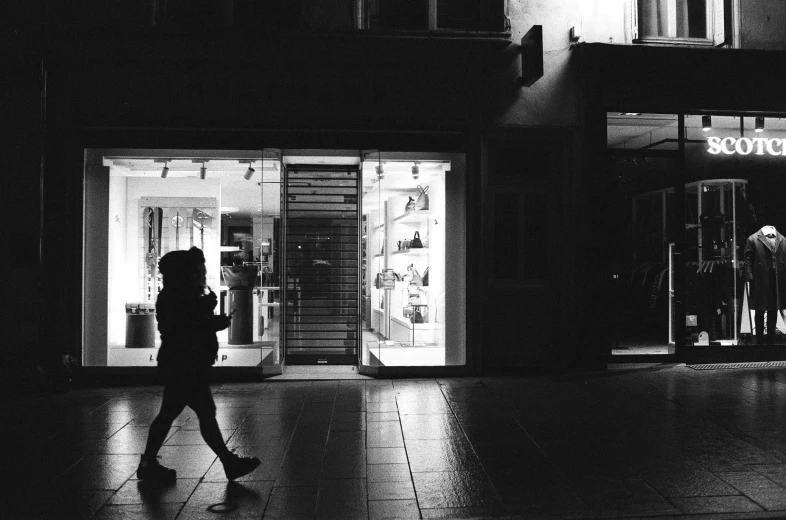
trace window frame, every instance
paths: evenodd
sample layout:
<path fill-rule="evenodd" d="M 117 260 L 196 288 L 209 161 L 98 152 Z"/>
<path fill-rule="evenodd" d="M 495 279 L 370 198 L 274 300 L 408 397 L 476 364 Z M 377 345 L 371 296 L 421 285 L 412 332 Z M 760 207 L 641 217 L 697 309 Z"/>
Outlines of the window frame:
<path fill-rule="evenodd" d="M 706 0 L 706 38 L 655 36 L 639 37 L 639 0 L 630 0 L 630 28 L 631 40 L 633 44 L 667 45 L 716 47 L 726 45 L 729 33 L 726 29 L 729 10 L 726 5 L 727 0 Z"/>
<path fill-rule="evenodd" d="M 383 29 L 371 27 L 371 12 L 369 0 L 354 0 L 356 7 L 356 13 L 360 13 L 356 17 L 357 28 L 364 32 L 384 34 L 396 34 L 416 36 L 427 34 L 435 34 L 449 36 L 470 36 L 508 37 L 512 34 L 509 13 L 509 0 L 493 0 L 503 4 L 504 21 L 500 30 L 496 30 L 445 28 L 439 26 L 438 9 L 438 0 L 426 0 L 428 4 L 428 14 L 427 27 L 416 29 L 409 29 L 387 28 Z"/>

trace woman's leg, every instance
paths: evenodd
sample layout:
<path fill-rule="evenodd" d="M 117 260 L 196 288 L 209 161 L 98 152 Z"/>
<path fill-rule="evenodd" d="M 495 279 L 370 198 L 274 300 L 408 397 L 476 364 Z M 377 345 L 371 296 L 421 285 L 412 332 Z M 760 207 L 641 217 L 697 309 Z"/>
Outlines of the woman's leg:
<path fill-rule="evenodd" d="M 189 400 L 188 404 L 195 412 L 199 421 L 201 434 L 206 443 L 216 454 L 219 458 L 223 459 L 232 453 L 227 448 L 219 428 L 215 415 L 216 409 L 214 401 L 208 385 L 205 383 L 194 389 L 194 393 Z"/>
<path fill-rule="evenodd" d="M 215 414 L 216 410 L 215 404 L 207 382 L 205 382 L 194 387 L 192 395 L 187 403 L 197 414 L 200 424 L 200 431 L 205 441 L 221 460 L 227 480 L 232 480 L 251 473 L 261 464 L 257 457 L 240 457 L 228 450 L 219 429 Z"/>
<path fill-rule="evenodd" d="M 150 428 L 144 456 L 147 458 L 155 458 L 164 442 L 173 422 L 185 408 L 186 404 L 170 384 L 165 387 L 161 408 L 157 416 L 152 423 Z"/>

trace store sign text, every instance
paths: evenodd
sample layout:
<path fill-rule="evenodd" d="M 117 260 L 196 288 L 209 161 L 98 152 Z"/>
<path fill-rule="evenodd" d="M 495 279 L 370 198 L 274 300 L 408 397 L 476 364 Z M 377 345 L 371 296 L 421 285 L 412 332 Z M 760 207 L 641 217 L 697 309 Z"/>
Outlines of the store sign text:
<path fill-rule="evenodd" d="M 728 155 L 738 154 L 743 155 L 766 155 L 779 156 L 786 155 L 786 139 L 774 138 L 739 138 L 727 137 L 723 138 L 717 137 L 708 137 L 707 141 L 709 146 L 707 151 L 711 154 L 717 155 L 722 153 Z"/>

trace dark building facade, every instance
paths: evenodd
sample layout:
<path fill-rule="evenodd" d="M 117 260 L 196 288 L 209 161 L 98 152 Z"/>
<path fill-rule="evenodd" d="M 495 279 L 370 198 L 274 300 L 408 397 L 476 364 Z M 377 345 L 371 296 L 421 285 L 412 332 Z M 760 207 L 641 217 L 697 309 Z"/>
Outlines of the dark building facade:
<path fill-rule="evenodd" d="M 505 128 L 490 119 L 524 88 L 518 82 L 521 57 L 504 13 L 481 13 L 480 25 L 453 30 L 444 18 L 428 19 L 439 28 L 407 27 L 411 21 L 385 22 L 382 5 L 380 28 L 307 23 L 285 24 L 209 23 L 217 18 L 203 14 L 187 22 L 170 13 L 154 25 L 125 16 L 106 24 L 108 14 L 53 12 L 28 65 L 44 104 L 38 113 L 42 129 L 40 268 L 30 268 L 35 254 L 15 267 L 40 278 L 39 294 L 27 303 L 36 308 L 38 334 L 24 343 L 48 358 L 65 353 L 86 367 L 139 366 L 138 362 L 112 362 L 113 353 L 94 354 L 111 342 L 112 317 L 104 318 L 107 272 L 107 200 L 102 178 L 113 175 L 106 151 L 140 157 L 181 160 L 183 155 L 217 161 L 210 151 L 225 150 L 276 158 L 291 172 L 288 156 L 326 157 L 355 155 L 360 161 L 394 168 L 406 156 L 426 160 L 446 156 L 454 157 L 447 198 L 448 246 L 441 274 L 446 293 L 420 305 L 433 313 L 421 327 L 410 326 L 414 343 L 442 344 L 443 356 L 428 362 L 381 362 L 379 351 L 367 369 L 366 373 L 468 373 L 509 366 L 553 365 L 561 355 L 547 329 L 559 329 L 561 300 L 550 284 L 559 278 L 553 259 L 563 257 L 545 237 L 563 208 L 551 184 L 566 170 L 566 148 L 574 137 L 565 127 Z M 381 332 L 368 316 L 343 340 L 359 340 L 360 329 Z M 396 324 L 391 321 L 380 339 L 394 340 Z M 391 293 L 380 293 L 379 310 L 391 305 Z M 432 291 L 437 291 L 440 269 L 431 268 Z M 534 236 L 542 247 L 539 255 L 525 243 Z M 301 332 L 288 340 L 301 346 L 307 336 Z M 371 269 L 361 282 L 372 293 Z M 30 233 L 25 233 L 30 254 L 37 249 Z M 415 338 L 433 320 L 435 330 Z M 402 275 L 405 267 L 385 258 Z M 524 219 L 523 202 L 534 208 Z M 284 349 L 272 365 L 283 364 Z M 33 292 L 31 285 L 10 292 Z M 364 293 L 361 305 L 374 298 Z M 496 351 L 487 345 L 505 345 Z M 36 218 L 26 228 L 33 231 Z"/>
<path fill-rule="evenodd" d="M 416 227 L 392 233 L 402 216 L 386 210 L 380 194 L 376 206 L 339 210 L 357 213 L 357 265 L 341 265 L 357 276 L 355 307 L 353 324 L 341 325 L 341 347 L 351 340 L 360 370 L 373 375 L 482 373 L 543 367 L 602 367 L 614 360 L 629 331 L 653 328 L 658 349 L 625 359 L 692 359 L 691 351 L 729 358 L 741 341 L 742 289 L 725 300 L 735 307 L 710 332 L 687 295 L 686 256 L 692 237 L 672 231 L 689 223 L 681 201 L 690 200 L 690 182 L 736 178 L 732 176 L 685 176 L 698 138 L 685 134 L 685 118 L 767 116 L 774 119 L 784 111 L 776 89 L 784 69 L 777 41 L 763 40 L 756 21 L 767 7 L 710 2 L 673 35 L 647 24 L 658 11 L 624 2 L 557 3 L 548 9 L 517 2 L 458 2 L 452 8 L 433 0 L 414 3 L 423 8 L 399 10 L 396 2 L 299 2 L 275 9 L 237 1 L 188 6 L 172 2 L 43 8 L 11 26 L 5 101 L 10 113 L 8 138 L 17 175 L 5 177 L 6 242 L 14 244 L 3 302 L 11 334 L 8 370 L 55 362 L 64 354 L 95 371 L 115 366 L 148 367 L 155 357 L 112 363 L 129 353 L 125 311 L 110 310 L 123 302 L 138 310 L 143 296 L 124 296 L 112 284 L 125 278 L 122 269 L 114 271 L 112 221 L 132 230 L 120 213 L 112 213 L 116 178 L 123 177 L 124 208 L 147 208 L 131 198 L 132 184 L 171 166 L 171 176 L 198 179 L 200 162 L 210 180 L 222 161 L 237 163 L 226 179 L 254 165 L 280 172 L 275 190 L 292 195 L 288 174 L 326 163 L 357 169 L 359 197 L 342 203 L 364 204 L 385 189 L 391 206 L 417 183 L 416 167 L 439 165 L 446 178 L 443 199 L 433 190 L 434 206 L 445 212 L 449 229 L 428 254 L 439 255 L 438 266 L 419 264 L 424 255 L 401 246 Z M 630 207 L 641 195 L 650 209 L 658 196 L 663 212 L 654 226 L 672 230 L 658 240 L 657 262 L 672 265 L 658 281 L 657 290 L 666 289 L 665 305 L 656 293 L 640 313 L 623 283 L 637 267 L 620 244 L 636 242 Z M 253 310 L 267 322 L 295 323 L 289 346 L 337 347 L 335 336 L 312 337 L 298 315 L 285 314 L 299 285 L 279 282 L 280 296 L 254 291 L 259 302 L 281 305 L 278 310 Z M 286 276 L 289 237 L 285 223 L 268 234 L 276 242 L 275 265 L 262 252 L 264 222 L 236 215 L 255 242 L 244 261 Z M 446 291 L 439 297 L 421 285 L 419 300 L 398 280 L 387 289 L 374 286 L 375 277 L 389 267 L 402 276 L 410 265 L 422 272 L 426 266 Z M 621 153 L 616 145 L 633 146 L 637 114 L 666 114 L 655 127 L 674 132 L 659 146 Z M 230 257 L 224 256 L 232 209 L 215 202 L 216 276 Z M 437 361 L 411 361 L 412 349 L 394 361 L 381 359 L 400 347 L 440 346 Z M 634 163 L 645 156 L 658 173 L 630 189 L 621 187 Z M 542 52 L 522 56 L 521 38 L 535 25 L 543 27 Z M 136 257 L 125 255 L 129 278 L 153 276 Z M 538 58 L 543 60 L 543 76 L 535 81 L 520 80 Z M 267 364 L 280 368 L 290 353 L 280 344 Z M 427 307 L 431 316 L 416 324 L 413 304 Z M 410 186 L 395 187 L 395 168 L 404 169 Z M 250 358 L 231 366 L 258 369 L 263 360 Z M 699 347 L 699 332 L 710 333 L 714 349 Z M 130 252 L 135 239 L 129 230 L 118 242 Z M 252 334 L 262 337 L 267 329 L 258 319 Z M 287 221 L 280 208 L 267 216 Z M 160 195 L 153 186 L 139 200 Z M 171 233 L 179 233 L 178 212 L 172 223 Z M 189 174 L 176 162 L 193 163 Z M 441 221 L 429 218 L 429 232 Z"/>

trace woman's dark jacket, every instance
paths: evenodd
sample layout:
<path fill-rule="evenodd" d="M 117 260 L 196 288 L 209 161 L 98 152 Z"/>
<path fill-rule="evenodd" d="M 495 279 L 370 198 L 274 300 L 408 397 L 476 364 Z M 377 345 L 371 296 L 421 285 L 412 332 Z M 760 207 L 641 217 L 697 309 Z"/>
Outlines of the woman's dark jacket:
<path fill-rule="evenodd" d="M 216 295 L 211 292 L 207 295 L 202 295 L 197 289 L 189 287 L 165 288 L 159 294 L 156 304 L 156 314 L 161 340 L 161 347 L 157 357 L 160 368 L 189 370 L 198 369 L 206 369 L 214 364 L 218 350 L 216 331 L 220 329 L 213 311 L 217 303 Z"/>

